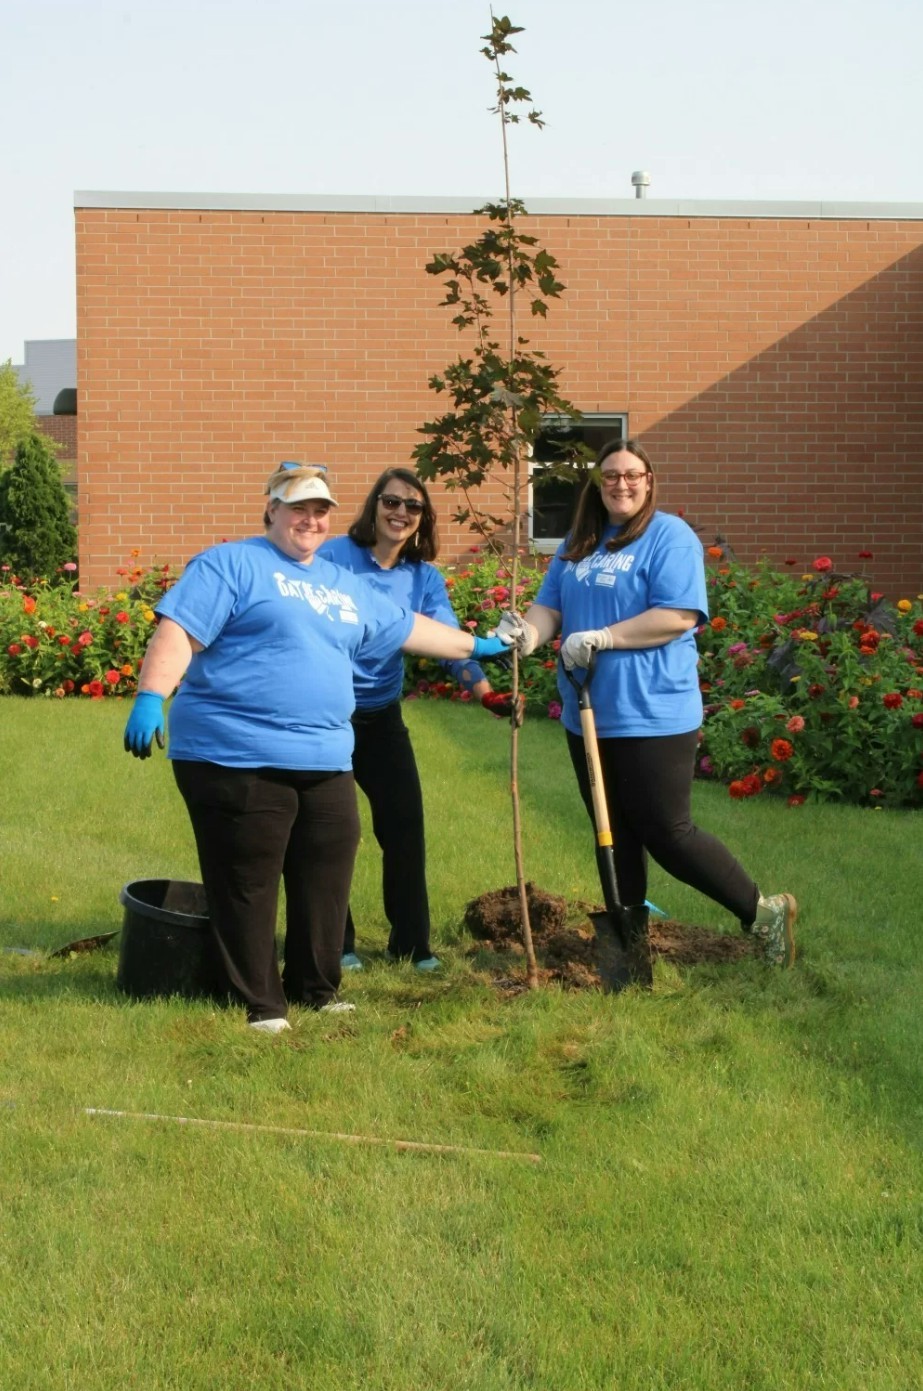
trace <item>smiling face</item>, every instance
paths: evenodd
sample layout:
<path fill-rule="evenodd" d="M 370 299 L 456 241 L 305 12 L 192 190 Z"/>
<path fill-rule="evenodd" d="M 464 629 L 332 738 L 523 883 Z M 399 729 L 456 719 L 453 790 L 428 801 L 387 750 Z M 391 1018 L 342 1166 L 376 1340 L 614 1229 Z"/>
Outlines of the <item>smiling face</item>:
<path fill-rule="evenodd" d="M 424 497 L 420 490 L 397 478 L 389 478 L 384 485 L 376 501 L 375 524 L 376 539 L 393 547 L 401 547 L 420 529 L 424 506 Z"/>
<path fill-rule="evenodd" d="M 308 500 L 290 504 L 272 499 L 268 508 L 270 521 L 266 534 L 269 540 L 291 558 L 302 563 L 310 563 L 317 549 L 328 536 L 330 524 L 330 503 L 324 500 Z"/>
<path fill-rule="evenodd" d="M 653 479 L 642 461 L 627 450 L 622 450 L 608 456 L 601 465 L 600 478 L 600 495 L 611 524 L 621 526 L 630 520 L 642 509 L 651 489 Z"/>

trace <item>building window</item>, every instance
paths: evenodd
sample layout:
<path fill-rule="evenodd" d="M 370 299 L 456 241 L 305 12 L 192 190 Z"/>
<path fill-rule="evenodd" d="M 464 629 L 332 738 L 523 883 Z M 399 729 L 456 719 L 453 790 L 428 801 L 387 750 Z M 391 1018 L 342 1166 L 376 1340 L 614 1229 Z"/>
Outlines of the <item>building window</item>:
<path fill-rule="evenodd" d="M 576 421 L 564 416 L 547 416 L 536 441 L 530 465 L 529 494 L 529 537 L 534 550 L 544 553 L 553 553 L 564 539 L 571 524 L 585 473 L 585 464 L 575 465 L 573 478 L 560 475 L 560 467 L 573 461 L 581 445 L 593 455 L 609 440 L 627 438 L 627 413 L 588 413 Z"/>

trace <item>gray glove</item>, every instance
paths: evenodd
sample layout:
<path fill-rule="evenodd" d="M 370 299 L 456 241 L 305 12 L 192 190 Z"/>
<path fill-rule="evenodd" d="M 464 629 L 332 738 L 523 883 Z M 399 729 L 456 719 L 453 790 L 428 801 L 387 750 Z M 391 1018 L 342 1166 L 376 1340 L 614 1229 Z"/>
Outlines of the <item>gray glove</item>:
<path fill-rule="evenodd" d="M 567 670 L 571 670 L 575 667 L 587 668 L 593 652 L 611 650 L 613 646 L 612 634 L 607 627 L 597 630 L 589 630 L 572 633 L 561 645 L 561 657 Z"/>
<path fill-rule="evenodd" d="M 522 656 L 528 656 L 533 652 L 537 644 L 537 632 L 530 624 L 526 623 L 519 614 L 511 610 L 503 611 L 500 621 L 494 631 L 497 637 L 511 647 L 515 647 Z"/>

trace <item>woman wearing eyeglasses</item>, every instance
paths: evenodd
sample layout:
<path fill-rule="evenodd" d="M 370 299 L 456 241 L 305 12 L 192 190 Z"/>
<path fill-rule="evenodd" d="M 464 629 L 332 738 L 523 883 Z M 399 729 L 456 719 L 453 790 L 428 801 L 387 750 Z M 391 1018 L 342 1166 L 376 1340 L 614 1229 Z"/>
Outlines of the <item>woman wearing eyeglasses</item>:
<path fill-rule="evenodd" d="M 698 734 L 703 718 L 694 630 L 708 619 L 703 546 L 683 519 L 656 510 L 656 481 L 650 459 L 638 442 L 617 440 L 604 445 L 579 501 L 572 530 L 552 562 L 535 600 L 524 616 L 506 615 L 497 628 L 526 655 L 561 632 L 561 658 L 566 669 L 587 668 L 595 653 L 592 694 L 606 794 L 614 837 L 618 890 L 624 905 L 643 905 L 647 896 L 647 852 L 668 872 L 721 904 L 758 937 L 768 963 L 790 967 L 794 959 L 795 899 L 788 893 L 766 898 L 723 844 L 696 826 L 691 819 L 691 793 Z M 563 671 L 558 681 L 568 746 L 585 806 L 593 814 L 576 692 Z"/>
<path fill-rule="evenodd" d="M 245 1005 L 250 1026 L 269 1035 L 285 1031 L 288 1000 L 316 1009 L 351 1010 L 353 1005 L 335 999 L 341 975 L 343 928 L 359 828 L 352 765 L 353 664 L 400 662 L 404 650 L 444 659 L 489 658 L 505 650 L 498 638 L 481 639 L 414 613 L 316 552 L 329 533 L 330 511 L 335 505 L 320 468 L 285 463 L 268 479 L 263 536 L 212 547 L 195 557 L 157 606 L 160 621 L 145 656 L 125 734 L 125 749 L 141 759 L 149 756 L 154 739 L 163 747 L 165 698 L 179 685 L 170 710 L 169 758 L 192 823 L 214 936 L 233 995 Z M 286 888 L 285 968 L 280 978 L 275 949 L 276 909 L 281 876 Z"/>
<path fill-rule="evenodd" d="M 373 829 L 383 855 L 383 904 L 390 927 L 388 951 L 396 959 L 410 959 L 420 971 L 432 971 L 441 965 L 430 944 L 430 918 L 425 869 L 424 813 L 420 782 L 409 734 L 400 712 L 404 677 L 403 655 L 398 651 L 384 658 L 361 659 L 356 665 L 354 676 L 356 698 L 354 775 L 370 803 Z M 374 484 L 347 535 L 327 542 L 320 554 L 369 580 L 374 587 L 404 608 L 451 626 L 459 626 L 443 578 L 433 564 L 438 552 L 437 518 L 425 486 L 411 470 L 393 468 L 385 470 Z M 493 692 L 479 664 L 469 660 L 446 662 L 450 675 L 480 701 Z M 362 969 L 355 951 L 355 926 L 348 913 L 343 962 L 345 969 Z M 486 705 L 493 713 L 510 714 L 510 704 L 496 697 Z"/>

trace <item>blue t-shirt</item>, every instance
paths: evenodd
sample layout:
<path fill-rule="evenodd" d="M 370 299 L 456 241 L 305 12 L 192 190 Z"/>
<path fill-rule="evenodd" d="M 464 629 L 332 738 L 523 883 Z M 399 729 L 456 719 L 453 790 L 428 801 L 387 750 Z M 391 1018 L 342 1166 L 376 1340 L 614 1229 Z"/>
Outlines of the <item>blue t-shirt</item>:
<path fill-rule="evenodd" d="M 354 740 L 350 718 L 354 708 L 353 665 L 358 657 L 377 662 L 398 651 L 413 627 L 413 613 L 395 605 L 353 574 L 316 555 L 309 566 L 290 558 L 264 537 L 215 546 L 192 559 L 178 582 L 157 605 L 158 613 L 175 621 L 205 648 L 194 656 L 170 708 L 170 758 L 213 762 L 232 767 L 274 767 L 300 770 L 349 771 Z"/>
<path fill-rule="evenodd" d="M 360 545 L 347 535 L 326 541 L 317 554 L 363 577 L 377 591 L 402 608 L 456 628 L 460 626 L 450 601 L 445 583 L 437 568 L 428 562 L 403 559 L 390 569 L 382 567 L 370 548 Z M 353 670 L 357 709 L 377 709 L 398 700 L 402 693 L 404 674 L 403 654 L 400 650 L 381 656 L 364 651 L 357 656 Z M 470 660 L 442 662 L 456 681 L 467 687 L 486 678 L 481 667 Z"/>
<path fill-rule="evenodd" d="M 604 544 L 617 534 L 617 527 L 607 526 L 597 550 L 578 562 L 562 560 L 564 545 L 553 559 L 535 601 L 562 614 L 562 639 L 575 632 L 604 627 L 657 607 L 696 610 L 700 622 L 707 621 L 707 598 L 702 545 L 690 527 L 676 516 L 656 511 L 643 534 L 623 550 L 608 552 Z M 685 733 L 698 728 L 704 718 L 697 671 L 698 655 L 694 633 L 690 631 L 661 646 L 598 653 L 593 679 L 592 702 L 599 737 L 641 737 Z M 581 733 L 577 696 L 562 670 L 557 681 L 563 704 L 562 723 L 573 734 Z"/>

